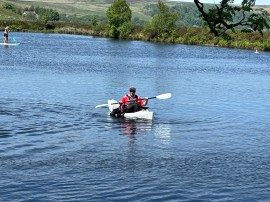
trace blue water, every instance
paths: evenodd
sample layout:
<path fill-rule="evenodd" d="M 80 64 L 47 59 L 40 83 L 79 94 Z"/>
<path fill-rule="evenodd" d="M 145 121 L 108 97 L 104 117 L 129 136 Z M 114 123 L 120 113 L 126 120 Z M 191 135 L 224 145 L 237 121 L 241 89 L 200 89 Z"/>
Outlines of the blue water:
<path fill-rule="evenodd" d="M 0 71 L 0 201 L 195 201 L 270 201 L 270 194 L 270 131 L 270 54 L 266 52 L 254 53 L 256 51 L 194 46 L 157 44 L 138 41 L 121 41 L 84 36 L 28 33 L 20 33 L 12 32 L 12 36 L 19 42 L 19 46 L 0 47 L 1 60 Z M 111 98 L 118 100 L 127 93 L 130 86 L 136 86 L 138 95 L 142 97 L 150 97 L 170 92 L 173 97 L 167 100 L 151 99 L 148 105 L 154 113 L 154 121 L 114 119 L 110 117 L 106 108 L 95 109 L 95 105 L 104 104 Z"/>

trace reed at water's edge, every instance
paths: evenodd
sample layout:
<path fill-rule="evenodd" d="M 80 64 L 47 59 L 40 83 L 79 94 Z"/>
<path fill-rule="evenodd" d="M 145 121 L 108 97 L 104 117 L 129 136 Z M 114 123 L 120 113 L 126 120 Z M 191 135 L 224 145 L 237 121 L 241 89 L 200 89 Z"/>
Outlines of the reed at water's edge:
<path fill-rule="evenodd" d="M 231 39 L 227 40 L 221 37 L 217 37 L 210 33 L 208 29 L 201 27 L 184 27 L 178 28 L 176 32 L 169 38 L 164 36 L 156 37 L 150 37 L 145 34 L 143 26 L 134 26 L 131 33 L 121 39 L 148 41 L 162 43 L 180 44 L 193 45 L 203 45 L 223 47 L 229 48 L 250 49 L 254 49 L 266 51 L 270 51 L 270 32 L 265 32 L 262 34 L 256 32 L 250 33 L 237 32 L 235 33 L 230 33 Z M 55 33 L 70 34 L 86 35 L 100 37 L 109 37 L 106 24 L 94 26 L 86 24 L 73 23 L 59 22 L 53 22 L 45 23 L 39 22 L 17 21 L 0 21 L 1 28 L 6 24 L 9 24 L 9 26 L 12 31 L 33 32 Z"/>

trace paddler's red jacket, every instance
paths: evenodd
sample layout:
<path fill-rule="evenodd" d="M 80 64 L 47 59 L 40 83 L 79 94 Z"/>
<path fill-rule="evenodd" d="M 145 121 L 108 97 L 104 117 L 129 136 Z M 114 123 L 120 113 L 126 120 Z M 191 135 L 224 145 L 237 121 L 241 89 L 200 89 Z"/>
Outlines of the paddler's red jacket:
<path fill-rule="evenodd" d="M 123 105 L 127 105 L 130 100 L 132 100 L 136 101 L 136 99 L 138 99 L 138 103 L 142 106 L 143 106 L 145 102 L 140 97 L 136 95 L 132 98 L 132 97 L 129 96 L 131 95 L 126 95 L 122 97 L 121 102 Z"/>

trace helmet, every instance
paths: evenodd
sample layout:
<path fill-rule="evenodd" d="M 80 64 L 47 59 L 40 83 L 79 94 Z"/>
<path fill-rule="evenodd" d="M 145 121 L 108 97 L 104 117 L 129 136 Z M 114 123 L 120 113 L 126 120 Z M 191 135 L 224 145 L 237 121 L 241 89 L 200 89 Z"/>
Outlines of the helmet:
<path fill-rule="evenodd" d="M 136 93 L 134 92 L 136 92 L 136 88 L 134 87 L 130 87 L 129 91 L 132 92 Z"/>

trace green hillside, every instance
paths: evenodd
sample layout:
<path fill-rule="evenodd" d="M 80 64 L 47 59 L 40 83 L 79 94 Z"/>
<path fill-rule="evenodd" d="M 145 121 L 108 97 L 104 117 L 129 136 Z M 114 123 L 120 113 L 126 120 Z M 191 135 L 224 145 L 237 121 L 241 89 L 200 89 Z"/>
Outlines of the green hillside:
<path fill-rule="evenodd" d="M 113 1 L 114 0 L 86 0 L 82 1 L 68 0 L 45 0 L 47 1 L 40 0 L 18 1 L 20 0 L 6 1 L 0 0 L 0 5 L 7 3 L 11 4 L 18 10 L 21 12 L 15 12 L 11 10 L 3 9 L 3 6 L 0 6 L 1 10 L 0 9 L 1 20 L 20 20 L 24 19 L 22 15 L 23 11 L 28 8 L 33 7 L 39 7 L 43 8 L 56 10 L 60 15 L 60 21 L 78 23 L 90 23 L 93 16 L 96 16 L 99 22 L 106 21 L 106 11 Z M 156 13 L 157 9 L 157 0 L 128 0 L 132 13 L 133 23 L 138 25 L 142 25 L 151 20 Z M 169 2 L 164 1 L 167 5 L 171 7 L 174 12 L 180 13 L 180 17 L 181 21 L 178 25 L 201 25 L 202 21 L 199 16 L 197 9 L 193 3 L 189 3 Z"/>
<path fill-rule="evenodd" d="M 16 7 L 23 8 L 33 6 L 37 7 L 37 6 L 45 8 L 53 9 L 57 11 L 61 14 L 71 15 L 75 15 L 79 17 L 90 15 L 105 16 L 105 13 L 107 9 L 111 4 L 112 0 L 86 0 L 82 1 L 70 0 L 50 0 L 46 1 L 40 0 L 33 1 L 35 0 L 23 1 L 15 0 L 13 1 L 8 1 L 10 3 L 15 5 Z M 158 1 L 130 1 L 130 6 L 133 12 L 133 15 L 145 20 L 149 20 L 149 16 L 145 15 L 141 11 L 145 4 L 151 3 L 155 3 Z M 0 0 L 1 5 L 2 4 L 6 1 Z M 3 11 L 2 8 L 1 8 L 0 12 L 2 15 Z M 9 13 L 10 16 L 13 16 L 13 13 Z M 19 16 L 15 16 L 13 17 L 17 17 Z"/>
<path fill-rule="evenodd" d="M 21 12 L 17 12 L 21 9 L 8 9 L 4 8 L 4 2 L 2 1 L 0 1 L 0 20 L 22 20 L 23 18 L 23 17 Z"/>
<path fill-rule="evenodd" d="M 99 21 L 106 20 L 106 11 L 113 1 L 114 0 L 27 0 L 29 1 L 16 0 L 8 1 L 0 0 L 0 20 L 23 20 L 22 12 L 27 8 L 33 7 L 39 7 L 43 8 L 56 10 L 60 15 L 60 21 L 74 22 L 78 22 L 85 23 L 90 22 L 91 16 L 97 16 Z M 200 17 L 197 9 L 193 3 L 169 1 L 163 0 L 174 12 L 178 12 L 180 15 L 180 20 L 179 25 L 201 25 L 202 21 Z M 142 24 L 152 19 L 152 18 L 155 13 L 155 6 L 159 0 L 126 0 L 130 5 L 132 12 L 133 19 L 140 24 Z M 4 9 L 3 6 L 6 3 L 14 5 L 14 9 Z M 264 9 L 270 11 L 270 6 L 264 6 Z"/>

